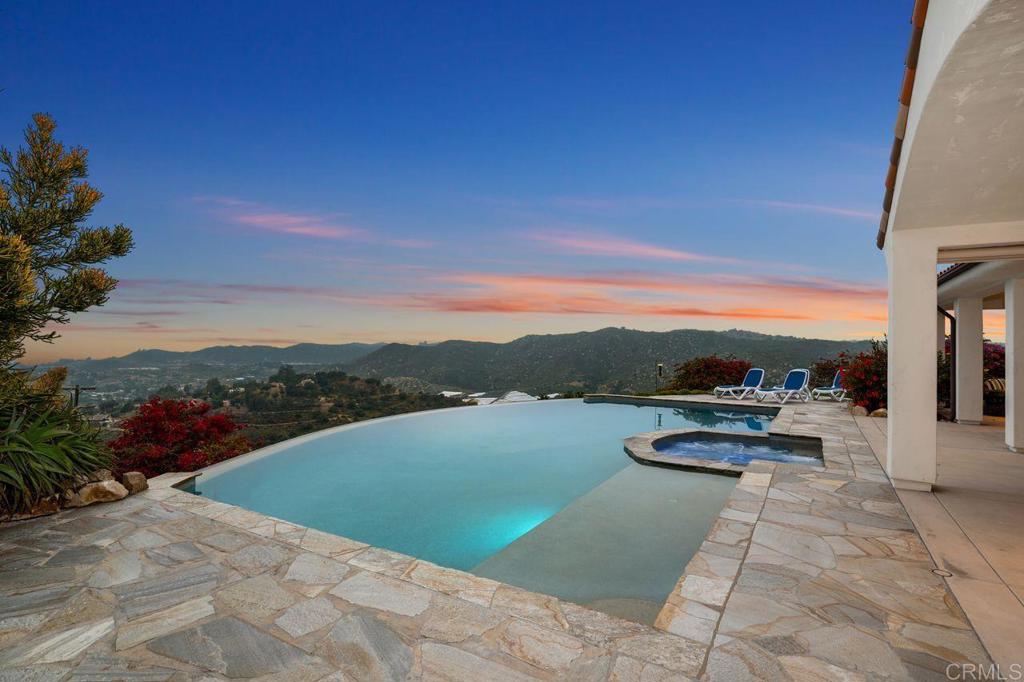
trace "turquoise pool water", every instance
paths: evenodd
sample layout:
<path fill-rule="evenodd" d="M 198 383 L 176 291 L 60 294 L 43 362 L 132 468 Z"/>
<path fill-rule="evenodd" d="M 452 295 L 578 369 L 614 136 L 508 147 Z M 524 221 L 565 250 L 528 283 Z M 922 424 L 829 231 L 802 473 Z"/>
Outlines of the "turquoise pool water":
<path fill-rule="evenodd" d="M 558 400 L 432 411 L 360 424 L 297 442 L 264 457 L 252 456 L 212 468 L 197 480 L 196 491 L 205 496 L 455 568 L 493 575 L 513 584 L 586 603 L 618 599 L 663 600 L 697 548 L 736 480 L 705 474 L 649 468 L 642 473 L 623 451 L 622 439 L 636 433 L 661 429 L 708 427 L 746 432 L 767 429 L 771 416 L 688 409 Z M 527 567 L 513 547 L 507 563 L 495 556 L 534 530 L 542 545 L 571 550 L 575 542 L 592 553 L 612 543 L 627 544 L 630 553 L 657 554 L 665 564 L 654 583 L 642 585 L 641 594 L 626 594 L 605 575 L 578 576 L 593 589 L 582 595 L 557 595 L 573 586 L 558 582 L 567 570 L 610 572 L 598 556 L 571 568 L 580 552 L 570 551 L 558 571 L 540 555 Z M 618 614 L 643 620 L 651 614 L 636 616 L 628 608 Z M 630 557 L 630 567 L 646 562 L 645 557 Z"/>

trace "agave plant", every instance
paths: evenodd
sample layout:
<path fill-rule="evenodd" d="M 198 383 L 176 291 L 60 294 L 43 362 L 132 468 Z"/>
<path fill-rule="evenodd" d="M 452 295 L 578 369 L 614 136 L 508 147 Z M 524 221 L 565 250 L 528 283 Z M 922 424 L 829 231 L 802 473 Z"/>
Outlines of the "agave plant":
<path fill-rule="evenodd" d="M 80 476 L 85 476 L 110 465 L 111 457 L 97 430 L 91 427 L 70 407 L 51 408 L 40 413 L 22 412 L 9 414 L 7 424 L 0 433 L 0 513 L 11 514 L 26 511 L 41 500 L 71 488 Z"/>

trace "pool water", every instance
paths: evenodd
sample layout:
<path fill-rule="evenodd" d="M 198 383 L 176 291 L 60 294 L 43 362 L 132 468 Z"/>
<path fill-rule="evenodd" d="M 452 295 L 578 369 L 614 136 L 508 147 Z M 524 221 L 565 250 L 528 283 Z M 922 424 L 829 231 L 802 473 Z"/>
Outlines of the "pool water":
<path fill-rule="evenodd" d="M 752 443 L 740 441 L 691 439 L 693 440 L 668 440 L 655 443 L 655 449 L 659 454 L 693 458 L 717 460 L 732 464 L 745 465 L 755 459 L 779 462 L 808 464 L 818 466 L 822 465 L 822 459 L 808 454 L 802 454 L 787 445 L 763 443 Z"/>
<path fill-rule="evenodd" d="M 736 481 L 708 474 L 641 467 L 623 453 L 622 438 L 650 430 L 708 427 L 742 433 L 767 429 L 771 416 L 696 409 L 554 400 L 520 404 L 446 409 L 365 422 L 303 438 L 208 469 L 196 482 L 196 492 L 211 498 L 451 567 L 490 576 L 525 588 L 589 604 L 632 619 L 649 623 L 695 552 Z"/>

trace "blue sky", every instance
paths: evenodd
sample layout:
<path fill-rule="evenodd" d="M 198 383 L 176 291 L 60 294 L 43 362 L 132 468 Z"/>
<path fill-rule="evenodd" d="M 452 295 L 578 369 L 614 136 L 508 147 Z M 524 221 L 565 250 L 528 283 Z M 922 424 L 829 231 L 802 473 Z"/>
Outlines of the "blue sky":
<path fill-rule="evenodd" d="M 57 119 L 62 140 L 90 148 L 91 181 L 106 194 L 95 223 L 125 222 L 136 231 L 137 250 L 109 267 L 124 283 L 104 310 L 78 316 L 55 347 L 33 348 L 30 359 L 122 353 L 142 347 L 194 348 L 221 343 L 372 340 L 511 339 L 523 334 L 573 331 L 611 325 L 649 329 L 741 327 L 776 333 L 844 338 L 878 335 L 884 328 L 884 260 L 873 244 L 909 25 L 911 0 L 865 0 L 861 2 L 571 3 L 9 3 L 0 12 L 6 38 L 0 46 L 0 144 L 15 147 L 32 112 L 47 111 Z"/>

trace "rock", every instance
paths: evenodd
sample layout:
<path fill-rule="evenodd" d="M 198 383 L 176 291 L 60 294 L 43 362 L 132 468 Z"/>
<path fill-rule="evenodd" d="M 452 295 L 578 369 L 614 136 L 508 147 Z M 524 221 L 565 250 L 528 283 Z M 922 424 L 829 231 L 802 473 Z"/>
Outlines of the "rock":
<path fill-rule="evenodd" d="M 128 496 L 128 490 L 118 482 L 111 480 L 104 480 L 84 485 L 73 494 L 66 503 L 66 507 L 83 507 L 98 502 L 116 501 Z"/>
<path fill-rule="evenodd" d="M 123 473 L 120 480 L 131 495 L 145 490 L 149 487 L 146 478 L 142 473 L 135 471 Z"/>
<path fill-rule="evenodd" d="M 100 469 L 90 474 L 90 482 L 111 481 L 115 480 L 113 474 L 110 470 L 106 469 Z"/>
<path fill-rule="evenodd" d="M 870 417 L 887 418 L 887 408 L 880 408 L 873 411 L 869 414 Z"/>
<path fill-rule="evenodd" d="M 850 410 L 850 411 L 853 416 L 867 416 L 868 412 L 866 408 L 862 406 L 857 405 L 853 405 Z"/>

